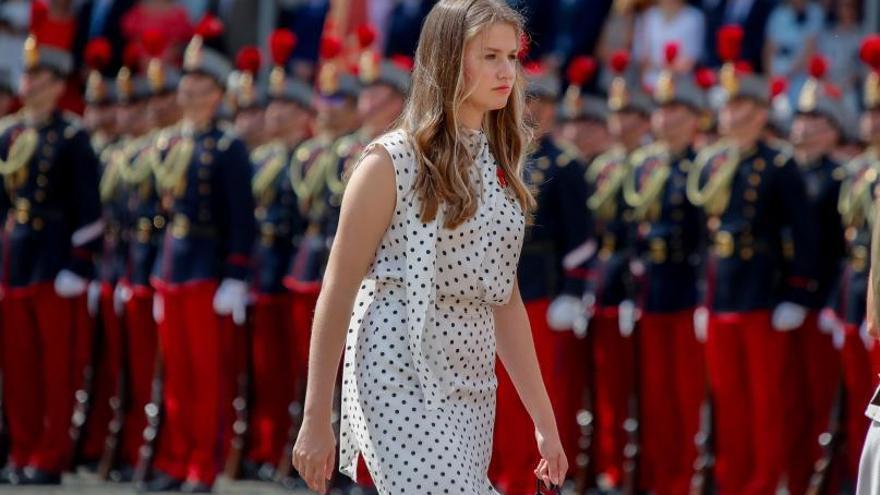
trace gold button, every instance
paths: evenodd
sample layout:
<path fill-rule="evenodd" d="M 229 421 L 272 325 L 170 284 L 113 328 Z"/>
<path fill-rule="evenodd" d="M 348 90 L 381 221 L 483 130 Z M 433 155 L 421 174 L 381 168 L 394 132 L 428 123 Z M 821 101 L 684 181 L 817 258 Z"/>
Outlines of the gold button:
<path fill-rule="evenodd" d="M 162 229 L 165 227 L 166 221 L 164 217 L 160 215 L 158 215 L 153 218 L 153 226 L 157 229 Z"/>
<path fill-rule="evenodd" d="M 213 138 L 205 138 L 203 141 L 203 147 L 208 150 L 213 149 L 214 145 L 215 147 L 215 142 Z"/>
<path fill-rule="evenodd" d="M 744 197 L 747 201 L 751 202 L 755 202 L 757 199 L 758 195 L 756 190 L 749 188 L 751 189 L 747 189 L 744 193 Z"/>
<path fill-rule="evenodd" d="M 667 258 L 667 247 L 665 241 L 661 238 L 655 238 L 650 240 L 650 254 L 652 262 L 656 264 L 660 264 L 665 262 Z"/>
<path fill-rule="evenodd" d="M 188 218 L 183 215 L 176 215 L 173 222 L 172 229 L 172 235 L 176 238 L 180 239 L 188 235 L 190 223 Z"/>
<path fill-rule="evenodd" d="M 761 176 L 758 174 L 754 173 L 749 176 L 748 181 L 751 186 L 756 187 L 761 184 Z"/>
<path fill-rule="evenodd" d="M 39 175 L 36 180 L 37 185 L 40 187 L 46 187 L 48 184 L 48 178 L 44 175 Z"/>
<path fill-rule="evenodd" d="M 36 190 L 34 194 L 34 199 L 39 203 L 43 202 L 45 200 L 46 196 L 46 192 L 43 190 Z"/>
<path fill-rule="evenodd" d="M 49 131 L 46 136 L 48 142 L 50 143 L 54 143 L 58 138 L 57 132 L 55 131 Z"/>
<path fill-rule="evenodd" d="M 852 242 L 854 241 L 857 235 L 858 231 L 855 227 L 848 227 L 845 231 L 845 237 L 847 241 Z"/>
<path fill-rule="evenodd" d="M 41 231 L 44 227 L 44 221 L 40 218 L 34 218 L 31 225 L 35 231 Z"/>
<path fill-rule="evenodd" d="M 717 231 L 720 227 L 720 218 L 716 216 L 712 216 L 707 222 L 707 226 L 709 230 L 713 231 Z"/>
<path fill-rule="evenodd" d="M 201 163 L 206 164 L 211 164 L 213 161 L 213 156 L 212 154 L 207 152 L 203 152 L 200 157 L 200 159 Z"/>
<path fill-rule="evenodd" d="M 715 236 L 715 243 L 714 241 L 715 253 L 722 258 L 728 258 L 733 254 L 734 248 L 734 239 L 730 232 L 724 231 L 720 231 Z"/>
<path fill-rule="evenodd" d="M 763 171 L 766 167 L 766 163 L 764 159 L 762 158 L 758 158 L 754 161 L 753 166 L 756 171 Z"/>
<path fill-rule="evenodd" d="M 740 251 L 740 255 L 741 259 L 748 261 L 749 260 L 754 256 L 754 249 L 750 247 L 743 247 Z"/>

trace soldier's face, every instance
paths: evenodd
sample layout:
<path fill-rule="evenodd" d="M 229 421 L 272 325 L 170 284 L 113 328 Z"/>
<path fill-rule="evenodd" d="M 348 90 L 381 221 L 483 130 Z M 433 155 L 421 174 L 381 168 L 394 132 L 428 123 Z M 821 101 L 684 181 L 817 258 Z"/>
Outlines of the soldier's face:
<path fill-rule="evenodd" d="M 248 143 L 252 143 L 260 141 L 261 136 L 264 131 L 264 119 L 265 113 L 263 109 L 258 108 L 239 111 L 235 117 L 234 126 L 236 133 L 244 139 Z"/>
<path fill-rule="evenodd" d="M 816 115 L 808 115 L 798 114 L 794 120 L 790 132 L 790 141 L 795 147 L 815 152 L 824 153 L 830 151 L 835 145 L 838 139 L 838 134 L 836 130 L 826 118 Z"/>
<path fill-rule="evenodd" d="M 880 109 L 875 109 L 873 110 L 863 112 L 860 121 L 860 133 L 863 140 L 867 143 L 877 143 L 880 139 Z"/>
<path fill-rule="evenodd" d="M 98 130 L 108 132 L 115 128 L 116 124 L 116 105 L 90 105 L 85 108 L 84 115 L 84 122 L 88 129 L 93 131 Z"/>
<path fill-rule="evenodd" d="M 211 77 L 201 74 L 185 74 L 181 79 L 178 91 L 178 103 L 184 112 L 191 111 L 201 111 L 214 107 L 220 103 L 222 96 L 222 91 L 215 81 Z"/>
<path fill-rule="evenodd" d="M 20 87 L 20 93 L 22 101 L 25 106 L 35 106 L 46 105 L 54 108 L 64 89 L 64 84 L 62 80 L 51 72 L 44 69 L 38 69 L 25 72 L 22 76 Z"/>
<path fill-rule="evenodd" d="M 767 120 L 767 112 L 766 108 L 747 98 L 738 98 L 730 101 L 723 106 L 719 113 L 718 120 L 718 124 L 719 130 L 722 135 L 728 135 L 743 132 L 756 132 L 760 133 L 764 128 Z"/>
<path fill-rule="evenodd" d="M 120 105 L 116 113 L 117 119 L 117 127 L 122 134 L 130 134 L 139 135 L 144 133 L 148 128 L 147 122 L 146 101 L 138 101 L 129 103 L 124 105 Z"/>
<path fill-rule="evenodd" d="M 386 84 L 373 84 L 363 89 L 359 95 L 357 106 L 358 106 L 358 112 L 361 118 L 366 118 L 375 113 L 381 111 L 389 106 L 402 106 L 397 100 L 403 101 L 396 91 Z"/>
<path fill-rule="evenodd" d="M 462 105 L 482 113 L 503 108 L 507 105 L 517 74 L 519 39 L 513 26 L 505 23 L 494 23 L 466 43 L 463 54 L 463 65 L 465 96 Z"/>
<path fill-rule="evenodd" d="M 349 129 L 356 122 L 358 117 L 356 100 L 347 96 L 340 97 L 321 97 L 316 100 L 316 104 L 318 115 L 318 125 L 323 129 L 333 132 L 343 131 Z"/>
<path fill-rule="evenodd" d="M 308 110 L 293 102 L 277 100 L 271 102 L 268 106 L 265 113 L 265 121 L 266 131 L 269 136 L 276 137 L 282 137 L 286 134 L 295 130 L 306 132 L 308 129 L 312 115 Z"/>
<path fill-rule="evenodd" d="M 637 112 L 629 111 L 624 111 L 620 112 L 614 112 L 609 115 L 607 124 L 609 132 L 615 140 L 628 140 L 634 137 L 640 137 L 646 133 L 649 123 L 645 116 Z"/>
<path fill-rule="evenodd" d="M 678 104 L 661 105 L 652 115 L 651 122 L 653 133 L 660 139 L 669 141 L 692 140 L 698 129 L 698 116 L 686 105 Z"/>

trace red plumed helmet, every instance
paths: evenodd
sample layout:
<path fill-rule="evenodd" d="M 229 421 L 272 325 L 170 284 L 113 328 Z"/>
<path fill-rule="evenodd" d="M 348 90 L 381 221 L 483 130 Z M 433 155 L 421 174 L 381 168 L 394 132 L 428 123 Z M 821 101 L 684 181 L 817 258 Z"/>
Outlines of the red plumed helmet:
<path fill-rule="evenodd" d="M 531 75 L 538 75 L 546 73 L 546 68 L 540 61 L 534 60 L 528 62 L 523 65 L 523 69 L 526 74 Z M 571 66 L 568 71 L 571 72 Z"/>
<path fill-rule="evenodd" d="M 720 28 L 717 33 L 717 49 L 719 57 L 725 62 L 729 62 L 734 61 L 740 57 L 742 43 L 744 34 L 742 28 L 737 25 L 727 25 Z"/>
<path fill-rule="evenodd" d="M 144 31 L 142 35 L 141 42 L 145 51 L 150 57 L 157 58 L 161 57 L 165 50 L 167 45 L 167 39 L 161 30 L 155 28 L 151 28 Z"/>
<path fill-rule="evenodd" d="M 31 5 L 30 14 L 30 28 L 32 32 L 38 30 L 45 22 L 48 19 L 49 11 L 48 7 L 43 0 L 34 0 Z"/>
<path fill-rule="evenodd" d="M 671 42 L 666 44 L 664 51 L 665 60 L 668 65 L 674 63 L 679 53 L 679 44 L 676 42 Z"/>
<path fill-rule="evenodd" d="M 339 38 L 331 35 L 322 37 L 321 41 L 320 50 L 320 55 L 322 59 L 333 59 L 340 55 L 342 51 L 342 43 Z"/>
<path fill-rule="evenodd" d="M 880 71 L 880 35 L 875 34 L 865 37 L 860 47 L 860 59 L 875 70 Z"/>
<path fill-rule="evenodd" d="M 102 37 L 98 37 L 89 41 L 85 48 L 83 58 L 86 65 L 95 70 L 103 70 L 110 62 L 112 54 L 112 49 L 108 40 Z"/>
<path fill-rule="evenodd" d="M 224 29 L 223 23 L 216 17 L 210 14 L 206 14 L 200 21 L 196 27 L 195 34 L 206 40 L 218 38 L 223 33 Z"/>
<path fill-rule="evenodd" d="M 256 46 L 245 46 L 239 50 L 236 56 L 235 65 L 238 70 L 244 72 L 248 72 L 255 75 L 260 69 L 262 58 L 260 51 Z"/>
<path fill-rule="evenodd" d="M 366 23 L 359 26 L 356 31 L 359 46 L 361 50 L 365 49 L 369 47 L 373 44 L 376 39 L 377 35 L 376 30 L 370 23 Z"/>
<path fill-rule="evenodd" d="M 135 71 L 139 67 L 141 58 L 143 54 L 141 47 L 139 44 L 132 42 L 127 44 L 123 52 L 123 65 Z"/>
<path fill-rule="evenodd" d="M 823 79 L 827 71 L 828 66 L 827 62 L 825 58 L 819 55 L 815 55 L 810 59 L 809 66 L 809 73 L 813 78 L 818 79 Z"/>
<path fill-rule="evenodd" d="M 282 66 L 286 64 L 297 43 L 296 35 L 290 29 L 277 29 L 270 35 L 270 50 L 273 61 L 275 65 Z"/>
<path fill-rule="evenodd" d="M 702 68 L 697 70 L 695 74 L 695 81 L 698 86 L 703 90 L 707 90 L 711 88 L 717 84 L 717 77 L 714 71 L 710 69 L 706 68 Z"/>
<path fill-rule="evenodd" d="M 624 72 L 627 68 L 630 61 L 630 57 L 628 52 L 621 50 L 614 53 L 611 58 L 610 63 L 612 69 L 615 73 L 620 74 Z"/>
<path fill-rule="evenodd" d="M 567 78 L 571 85 L 581 86 L 593 76 L 597 68 L 595 60 L 590 57 L 582 55 L 574 58 L 569 65 L 567 72 Z"/>
<path fill-rule="evenodd" d="M 788 89 L 788 81 L 784 77 L 776 76 L 771 79 L 770 90 L 772 99 L 780 95 L 785 93 Z"/>
<path fill-rule="evenodd" d="M 397 54 L 390 57 L 391 62 L 397 66 L 409 72 L 413 70 L 414 65 L 414 61 L 412 57 L 405 55 L 401 54 Z"/>

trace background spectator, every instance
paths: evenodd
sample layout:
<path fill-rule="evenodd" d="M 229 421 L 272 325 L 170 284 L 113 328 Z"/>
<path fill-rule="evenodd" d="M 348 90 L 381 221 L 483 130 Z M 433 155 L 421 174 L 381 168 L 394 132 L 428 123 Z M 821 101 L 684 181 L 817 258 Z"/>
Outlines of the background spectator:
<path fill-rule="evenodd" d="M 612 72 L 608 70 L 602 70 L 609 66 L 612 55 L 616 52 L 622 50 L 630 53 L 633 47 L 634 31 L 638 5 L 632 0 L 615 0 L 608 17 L 604 24 L 596 50 L 597 57 L 600 63 L 599 87 L 604 88 L 608 87 L 613 76 Z M 624 76 L 628 82 L 633 83 L 639 79 L 638 70 L 631 64 Z"/>
<path fill-rule="evenodd" d="M 774 9 L 767 23 L 764 62 L 769 75 L 784 77 L 789 81 L 789 95 L 792 100 L 798 95 L 805 80 L 808 61 L 815 52 L 818 37 L 824 26 L 825 15 L 820 5 L 808 0 L 787 0 Z"/>
<path fill-rule="evenodd" d="M 861 24 L 862 20 L 861 6 L 858 0 L 837 0 L 833 2 L 828 23 L 819 36 L 818 47 L 819 52 L 825 56 L 829 64 L 828 69 L 828 78 L 843 91 L 844 102 L 851 114 L 856 114 L 858 110 L 859 81 L 862 66 L 859 60 L 859 49 L 861 40 L 865 33 Z"/>
<path fill-rule="evenodd" d="M 658 0 L 657 4 L 644 12 L 636 19 L 633 43 L 633 57 L 640 70 L 642 85 L 652 88 L 660 71 L 666 63 L 664 55 L 666 44 L 677 43 L 679 47 L 679 54 L 676 60 L 674 70 L 683 73 L 690 72 L 701 57 L 704 44 L 705 21 L 701 11 L 682 0 Z"/>
<path fill-rule="evenodd" d="M 122 19 L 122 31 L 125 38 L 129 41 L 139 41 L 145 31 L 155 29 L 163 32 L 168 43 L 168 50 L 174 58 L 180 58 L 183 49 L 193 34 L 193 24 L 186 9 L 181 5 L 173 0 L 140 0 L 131 10 L 126 13 Z"/>
<path fill-rule="evenodd" d="M 114 72 L 118 69 L 121 64 L 123 50 L 125 43 L 122 31 L 121 20 L 123 16 L 134 5 L 134 0 L 85 0 L 80 6 L 77 13 L 76 32 L 74 43 L 74 59 L 76 68 L 82 67 L 82 55 L 88 40 L 98 37 L 104 37 L 109 41 L 112 49 L 112 55 L 108 70 Z"/>
<path fill-rule="evenodd" d="M 764 72 L 763 53 L 767 21 L 770 14 L 777 5 L 777 0 L 703 0 L 702 6 L 706 19 L 706 30 L 709 35 L 705 36 L 705 47 L 703 60 L 705 64 L 711 67 L 716 67 L 720 65 L 720 61 L 717 55 L 715 32 L 724 25 L 735 24 L 743 28 L 744 35 L 741 58 L 749 63 L 756 72 Z"/>

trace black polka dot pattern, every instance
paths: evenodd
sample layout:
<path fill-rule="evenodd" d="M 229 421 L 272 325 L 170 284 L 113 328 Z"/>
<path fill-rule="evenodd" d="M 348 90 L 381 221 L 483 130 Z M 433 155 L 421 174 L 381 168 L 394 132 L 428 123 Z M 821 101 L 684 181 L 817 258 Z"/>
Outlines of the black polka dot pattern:
<path fill-rule="evenodd" d="M 393 159 L 397 184 L 396 210 L 357 297 L 346 342 L 341 406 L 340 471 L 354 479 L 358 454 L 363 455 L 379 493 L 460 494 L 496 494 L 486 475 L 491 455 L 497 381 L 495 375 L 495 334 L 492 305 L 507 303 L 510 298 L 524 231 L 524 216 L 517 202 L 498 182 L 495 162 L 482 131 L 470 136 L 467 144 L 476 156 L 471 178 L 482 186 L 479 213 L 452 231 L 442 227 L 442 210 L 436 221 L 423 225 L 418 217 L 418 201 L 410 191 L 416 172 L 416 164 L 405 134 L 396 130 L 377 139 L 371 146 L 382 145 Z"/>

